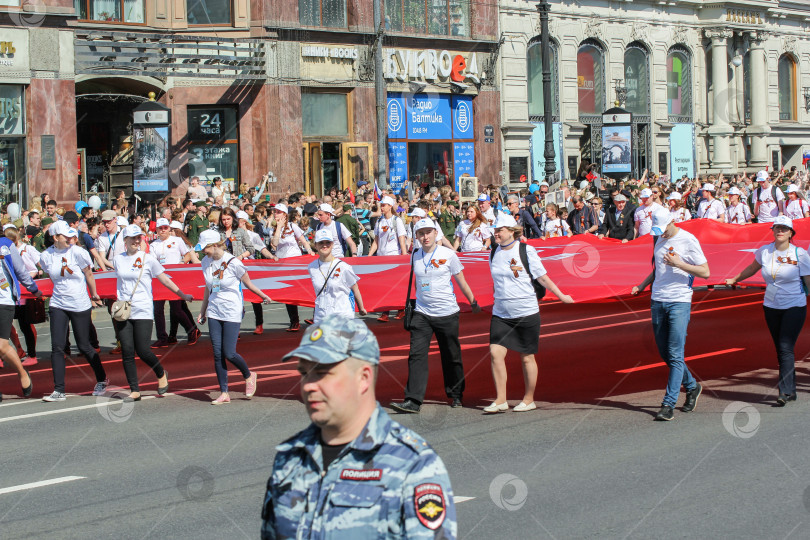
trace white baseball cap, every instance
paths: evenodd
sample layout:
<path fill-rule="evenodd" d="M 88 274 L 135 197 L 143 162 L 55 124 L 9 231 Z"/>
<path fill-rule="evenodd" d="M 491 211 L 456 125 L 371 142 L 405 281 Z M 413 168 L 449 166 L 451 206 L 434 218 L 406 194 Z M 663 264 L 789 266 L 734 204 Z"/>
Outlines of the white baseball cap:
<path fill-rule="evenodd" d="M 644 188 L 640 193 L 640 198 L 648 198 L 652 196 L 652 190 L 648 188 Z"/>
<path fill-rule="evenodd" d="M 380 204 L 387 204 L 393 206 L 395 205 L 395 202 L 393 198 L 389 196 L 385 196 L 381 199 Z"/>
<path fill-rule="evenodd" d="M 288 213 L 288 207 L 284 204 L 279 203 L 275 205 L 272 210 L 275 211 L 283 212 L 284 213 Z"/>
<path fill-rule="evenodd" d="M 168 219 L 164 218 L 158 218 L 156 221 L 156 226 L 157 228 L 165 226 L 169 227 L 170 223 Z"/>
<path fill-rule="evenodd" d="M 766 182 L 770 180 L 770 177 L 767 171 L 762 170 L 764 171 L 759 171 L 757 174 L 757 181 L 760 182 Z"/>
<path fill-rule="evenodd" d="M 123 227 L 127 227 L 129 223 L 128 222 L 126 218 L 122 216 L 117 216 L 116 218 L 116 222 L 118 226 Z"/>
<path fill-rule="evenodd" d="M 12 223 L 8 223 L 4 225 L 3 226 L 3 231 L 13 228 L 13 229 L 17 229 L 16 225 L 15 225 Z"/>
<path fill-rule="evenodd" d="M 221 242 L 221 238 L 219 232 L 209 229 L 202 232 L 199 237 L 197 245 L 194 248 L 195 251 L 201 251 L 209 245 L 214 244 Z"/>
<path fill-rule="evenodd" d="M 424 218 L 428 215 L 426 213 L 423 209 L 416 207 L 418 208 L 414 208 L 412 212 L 406 215 L 410 216 L 414 216 L 422 218 Z"/>
<path fill-rule="evenodd" d="M 493 229 L 497 229 L 503 227 L 517 227 L 517 222 L 512 215 L 502 212 L 500 212 L 496 218 L 493 225 Z"/>
<path fill-rule="evenodd" d="M 481 202 L 489 201 L 491 200 L 489 196 L 490 195 L 485 194 L 481 193 L 477 199 L 477 200 Z"/>
<path fill-rule="evenodd" d="M 702 185 L 702 190 L 707 191 L 713 192 L 717 190 L 716 189 L 715 186 L 711 183 L 704 183 L 703 187 Z"/>
<path fill-rule="evenodd" d="M 140 236 L 144 234 L 143 230 L 138 225 L 132 224 L 127 226 L 123 230 L 123 234 L 124 238 L 128 238 Z"/>
<path fill-rule="evenodd" d="M 177 229 L 181 230 L 183 229 L 183 225 L 178 221 L 171 221 L 170 223 L 170 227 L 173 229 Z"/>
<path fill-rule="evenodd" d="M 319 206 L 319 210 L 330 214 L 334 215 L 335 211 L 333 207 L 329 204 L 328 203 L 324 203 Z"/>
<path fill-rule="evenodd" d="M 682 200 L 682 194 L 676 191 L 673 191 L 667 198 L 667 200 L 678 200 L 678 201 Z"/>
<path fill-rule="evenodd" d="M 775 228 L 777 226 L 785 226 L 789 228 L 795 232 L 795 230 L 793 227 L 792 219 L 783 215 L 781 215 L 776 217 L 776 218 L 772 224 L 771 229 Z"/>
<path fill-rule="evenodd" d="M 735 195 L 742 196 L 742 193 L 740 189 L 735 186 L 730 188 L 727 192 L 728 195 Z"/>
<path fill-rule="evenodd" d="M 798 186 L 794 184 L 792 184 L 788 186 L 787 193 L 798 193 L 800 190 Z"/>
<path fill-rule="evenodd" d="M 655 236 L 659 236 L 663 233 L 667 226 L 672 220 L 672 216 L 670 211 L 666 209 L 658 209 L 653 213 L 652 220 L 652 228 L 651 233 Z"/>
<path fill-rule="evenodd" d="M 423 218 L 418 221 L 414 227 L 414 232 L 418 231 L 422 229 L 436 229 L 436 225 L 432 220 L 427 218 Z"/>
<path fill-rule="evenodd" d="M 249 220 L 249 216 L 245 211 L 241 210 L 237 212 L 236 211 L 236 215 L 237 219 L 242 219 L 250 221 Z"/>
<path fill-rule="evenodd" d="M 314 241 L 316 243 L 326 241 L 331 243 L 335 242 L 329 230 L 325 229 L 320 229 L 315 232 Z"/>
<path fill-rule="evenodd" d="M 549 187 L 549 184 L 547 182 L 543 181 L 544 182 L 540 182 L 539 186 L 544 187 L 542 186 Z"/>
<path fill-rule="evenodd" d="M 66 237 L 77 237 L 78 233 L 75 229 L 68 226 L 67 223 L 61 220 L 52 224 L 48 232 L 52 235 L 50 236 L 62 235 Z M 5 225 L 4 228 L 5 231 Z"/>

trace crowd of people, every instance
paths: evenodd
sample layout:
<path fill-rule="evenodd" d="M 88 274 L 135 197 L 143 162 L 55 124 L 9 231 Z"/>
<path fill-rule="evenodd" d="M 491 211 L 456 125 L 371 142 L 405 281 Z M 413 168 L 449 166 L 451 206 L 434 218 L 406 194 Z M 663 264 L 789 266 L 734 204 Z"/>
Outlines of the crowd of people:
<path fill-rule="evenodd" d="M 70 326 L 77 349 L 93 369 L 96 380 L 93 395 L 103 395 L 110 381 L 99 358 L 100 346 L 90 313 L 104 304 L 114 322 L 116 345 L 110 352 L 121 355 L 132 402 L 140 399 L 135 356 L 141 359 L 157 376 L 159 396 L 168 392 L 169 378 L 153 351 L 177 343 L 181 325 L 191 347 L 201 338 L 200 326 L 207 323 L 221 392 L 211 403 L 229 403 L 227 361 L 237 367 L 245 379 L 248 398 L 256 392 L 256 376 L 235 349 L 242 319 L 242 288 L 252 290 L 262 301 L 253 303 L 256 335 L 264 333 L 262 304 L 271 300 L 250 282 L 244 259 L 282 259 L 308 254 L 317 256 L 308 267 L 316 299 L 314 317 L 302 323 L 312 326 L 331 314 L 366 315 L 359 282 L 349 259 L 360 256 L 411 254 L 411 301 L 396 314 L 410 332 L 409 374 L 403 401 L 390 404 L 398 412 L 418 413 L 427 387 L 429 346 L 434 335 L 440 348 L 446 393 L 453 407 L 463 406 L 464 372 L 459 341 L 459 311 L 452 280 L 476 311 L 480 310 L 466 281 L 457 252 L 489 251 L 495 293 L 489 345 L 497 399 L 484 411 L 493 414 L 507 409 L 505 356 L 509 349 L 521 355 L 526 392 L 514 411 L 533 410 L 540 322 L 538 301 L 548 290 L 565 303 L 573 302 L 548 276 L 535 250 L 526 248 L 525 240 L 587 234 L 626 242 L 647 234 L 656 237 L 656 268 L 638 289 L 653 285 L 654 332 L 662 356 L 673 369 L 663 406 L 673 409 L 680 381 L 690 396 L 701 392 L 683 364 L 682 355 L 693 276 L 709 276 L 699 245 L 676 225 L 691 219 L 710 219 L 728 223 L 770 222 L 793 231 L 790 220 L 810 216 L 805 194 L 808 174 L 794 170 L 775 173 L 720 175 L 675 181 L 658 175 L 610 183 L 592 173 L 577 183 L 536 181 L 511 193 L 504 187 L 482 186 L 475 200 L 464 200 L 448 186 L 423 186 L 393 194 L 361 180 L 353 190 L 332 188 L 323 196 L 291 192 L 270 202 L 267 175 L 256 185 L 228 192 L 219 179 L 208 189 L 194 176 L 183 197 L 167 196 L 157 204 L 137 210 L 121 192 L 102 210 L 81 201 L 67 211 L 44 193 L 25 211 L 5 205 L 2 216 L 6 282 L 0 283 L 0 304 L 14 309 L 0 310 L 0 358 L 18 371 L 26 397 L 33 390 L 26 368 L 37 363 L 35 324 L 49 320 L 54 388 L 45 401 L 65 401 L 65 356 L 71 355 Z M 801 307 L 773 301 L 779 277 L 772 271 L 764 305 L 785 381 L 779 388 L 782 403 L 796 398 L 790 375 Z M 190 299 L 164 274 L 164 264 L 201 264 L 206 286 L 202 308 L 195 318 L 187 303 Z M 776 261 L 787 269 L 804 270 L 801 247 L 792 255 L 777 241 L 778 257 L 763 253 L 734 282 L 743 280 Z M 98 297 L 93 271 L 114 270 L 117 280 L 117 300 Z M 21 299 L 20 285 L 39 295 L 34 279 L 46 276 L 54 283 L 51 299 Z M 164 300 L 155 300 L 150 287 L 156 278 L 179 298 L 169 301 L 170 320 L 167 331 Z M 302 328 L 297 306 L 288 304 L 289 333 Z M 16 320 L 25 342 L 24 349 L 11 322 Z M 680 327 L 659 327 L 656 318 L 669 324 L 678 319 Z M 379 322 L 389 322 L 389 312 L 376 315 Z M 792 309 L 782 320 L 779 309 Z M 663 343 L 679 335 L 681 342 Z M 154 324 L 157 340 L 151 341 Z"/>

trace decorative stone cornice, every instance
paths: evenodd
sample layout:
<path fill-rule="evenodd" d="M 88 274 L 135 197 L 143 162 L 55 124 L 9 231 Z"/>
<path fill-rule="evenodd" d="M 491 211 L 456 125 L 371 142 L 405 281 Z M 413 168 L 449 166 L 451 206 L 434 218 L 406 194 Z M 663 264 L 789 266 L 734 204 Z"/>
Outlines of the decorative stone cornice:
<path fill-rule="evenodd" d="M 723 28 L 708 28 L 704 30 L 704 34 L 706 38 L 713 40 L 722 40 L 731 38 L 733 36 L 733 32 L 731 29 Z"/>

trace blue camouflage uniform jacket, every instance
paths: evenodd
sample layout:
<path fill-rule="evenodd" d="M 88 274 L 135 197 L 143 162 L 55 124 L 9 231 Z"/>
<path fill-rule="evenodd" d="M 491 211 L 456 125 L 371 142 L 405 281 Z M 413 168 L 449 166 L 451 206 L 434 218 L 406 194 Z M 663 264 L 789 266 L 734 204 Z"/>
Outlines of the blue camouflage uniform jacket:
<path fill-rule="evenodd" d="M 272 475 L 268 481 L 263 510 L 262 539 L 323 539 L 416 538 L 455 539 L 457 535 L 456 517 L 450 480 L 444 464 L 435 452 L 418 434 L 396 422 L 378 405 L 359 437 L 343 449 L 327 470 L 323 470 L 320 429 L 313 424 L 278 446 Z"/>

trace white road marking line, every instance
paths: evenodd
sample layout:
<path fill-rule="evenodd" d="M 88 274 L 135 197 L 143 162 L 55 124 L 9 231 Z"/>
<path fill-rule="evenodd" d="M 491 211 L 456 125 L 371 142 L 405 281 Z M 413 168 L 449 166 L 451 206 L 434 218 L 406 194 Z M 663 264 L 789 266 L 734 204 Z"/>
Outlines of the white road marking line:
<path fill-rule="evenodd" d="M 457 504 L 469 501 L 475 499 L 475 497 L 455 496 L 454 497 L 454 503 Z"/>
<path fill-rule="evenodd" d="M 115 399 L 111 399 L 108 401 L 75 407 L 71 407 L 40 412 L 0 418 L 0 423 L 8 422 L 13 420 L 17 420 L 57 414 L 79 410 L 105 407 L 113 405 L 121 405 L 123 400 Z M 154 399 L 156 396 L 152 395 L 150 396 L 142 396 L 142 400 Z"/>
<path fill-rule="evenodd" d="M 0 489 L 0 495 L 41 487 L 57 484 L 73 481 L 87 478 L 80 476 L 68 476 L 46 480 L 4 488 Z"/>

